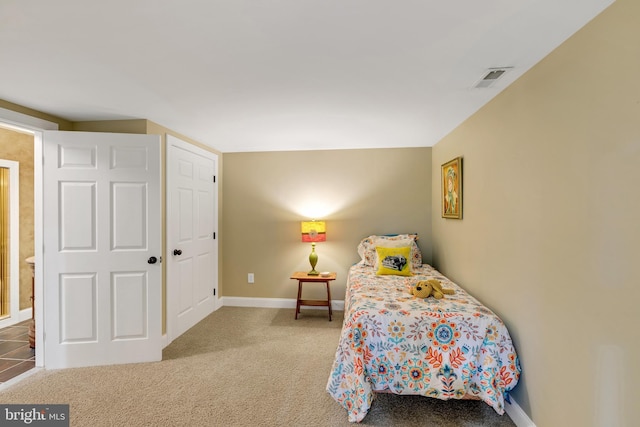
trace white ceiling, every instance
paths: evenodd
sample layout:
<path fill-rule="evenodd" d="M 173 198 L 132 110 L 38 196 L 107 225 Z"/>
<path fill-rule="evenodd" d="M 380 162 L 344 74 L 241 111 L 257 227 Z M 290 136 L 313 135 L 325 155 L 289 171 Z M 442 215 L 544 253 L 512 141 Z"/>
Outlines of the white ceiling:
<path fill-rule="evenodd" d="M 146 118 L 224 152 L 433 146 L 438 141 L 614 1 L 610 0 L 329 0 L 30 0 L 0 0 L 0 98 L 73 121 Z M 513 67 L 492 88 L 472 88 L 490 67 Z"/>

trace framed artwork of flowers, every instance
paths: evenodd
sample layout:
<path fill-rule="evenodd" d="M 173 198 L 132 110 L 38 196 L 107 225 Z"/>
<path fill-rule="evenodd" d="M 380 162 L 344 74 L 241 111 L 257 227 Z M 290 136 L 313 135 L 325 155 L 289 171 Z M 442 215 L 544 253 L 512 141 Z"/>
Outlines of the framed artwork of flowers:
<path fill-rule="evenodd" d="M 458 157 L 442 165 L 442 218 L 462 219 L 462 157 Z"/>

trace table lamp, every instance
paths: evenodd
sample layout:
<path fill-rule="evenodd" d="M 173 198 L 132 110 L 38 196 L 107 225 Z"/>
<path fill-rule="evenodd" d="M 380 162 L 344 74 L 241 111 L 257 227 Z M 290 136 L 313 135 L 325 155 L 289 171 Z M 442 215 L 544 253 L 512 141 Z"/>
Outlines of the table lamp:
<path fill-rule="evenodd" d="M 302 242 L 312 242 L 312 251 L 308 258 L 312 268 L 307 274 L 310 275 L 319 275 L 319 271 L 314 270 L 318 260 L 318 257 L 315 251 L 315 246 L 316 242 L 322 242 L 326 241 L 326 229 L 324 221 L 312 221 L 302 221 L 301 224 Z"/>

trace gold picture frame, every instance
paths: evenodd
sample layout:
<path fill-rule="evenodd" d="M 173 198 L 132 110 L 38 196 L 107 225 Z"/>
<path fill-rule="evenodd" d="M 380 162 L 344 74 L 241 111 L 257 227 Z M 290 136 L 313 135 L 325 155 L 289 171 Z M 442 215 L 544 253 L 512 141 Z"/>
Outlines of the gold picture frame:
<path fill-rule="evenodd" d="M 443 164 L 441 174 L 442 182 L 441 186 L 442 192 L 442 218 L 462 219 L 462 157 L 458 157 Z"/>

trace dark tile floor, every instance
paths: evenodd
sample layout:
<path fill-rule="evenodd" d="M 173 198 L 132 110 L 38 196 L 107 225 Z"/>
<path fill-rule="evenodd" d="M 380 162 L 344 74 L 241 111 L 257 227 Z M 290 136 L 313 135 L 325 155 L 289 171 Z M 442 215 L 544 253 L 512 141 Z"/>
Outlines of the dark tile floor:
<path fill-rule="evenodd" d="M 30 348 L 28 336 L 29 326 L 31 319 L 17 324 L 0 329 L 0 384 L 5 382 L 35 367 L 35 350 Z"/>

